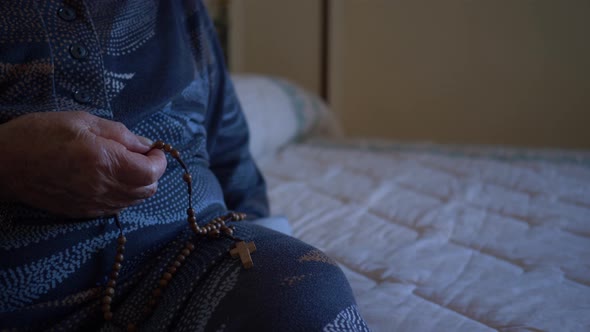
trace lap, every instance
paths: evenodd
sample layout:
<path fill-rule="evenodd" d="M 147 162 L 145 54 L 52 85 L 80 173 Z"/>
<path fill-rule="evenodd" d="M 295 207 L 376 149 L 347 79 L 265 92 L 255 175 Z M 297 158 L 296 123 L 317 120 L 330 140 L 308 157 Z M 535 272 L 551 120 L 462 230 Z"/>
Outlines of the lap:
<path fill-rule="evenodd" d="M 251 269 L 245 270 L 239 267 L 239 275 L 234 286 L 219 304 L 220 309 L 211 316 L 210 327 L 215 330 L 221 326 L 230 329 L 281 331 L 311 331 L 320 330 L 346 308 L 354 305 L 353 295 L 346 279 L 336 263 L 319 250 L 294 238 L 260 228 L 254 228 L 253 235 L 258 249 L 252 256 L 255 266 Z M 229 318 L 227 312 L 232 313 Z"/>
<path fill-rule="evenodd" d="M 228 251 L 233 241 L 228 239 L 218 240 L 199 239 L 194 242 L 196 247 L 158 298 L 157 303 L 147 317 L 143 311 L 163 272 L 191 234 L 184 234 L 162 251 L 148 271 L 141 275 L 136 283 L 129 282 L 131 286 L 123 289 L 113 305 L 113 322 L 102 325 L 98 316 L 93 324 L 100 324 L 103 331 L 115 331 L 123 329 L 130 323 L 137 324 L 140 331 L 232 331 L 236 330 L 289 331 L 313 331 L 332 326 L 346 327 L 341 331 L 363 331 L 367 329 L 357 312 L 351 289 L 342 272 L 334 262 L 319 250 L 296 239 L 263 227 L 242 222 L 236 225 L 236 235 L 245 240 L 255 242 L 257 250 L 252 254 L 253 268 L 245 270 L 240 260 L 230 256 Z M 79 325 L 69 319 L 59 325 Z M 96 303 L 96 312 L 100 312 Z M 331 331 L 340 330 L 327 328 Z"/>

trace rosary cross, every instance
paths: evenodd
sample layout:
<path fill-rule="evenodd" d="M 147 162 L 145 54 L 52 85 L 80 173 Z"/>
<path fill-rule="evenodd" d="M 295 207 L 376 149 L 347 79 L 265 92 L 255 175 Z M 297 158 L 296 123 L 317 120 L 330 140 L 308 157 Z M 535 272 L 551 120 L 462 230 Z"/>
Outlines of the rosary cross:
<path fill-rule="evenodd" d="M 256 247 L 253 241 L 248 243 L 241 241 L 236 243 L 234 248 L 230 251 L 231 257 L 235 258 L 239 256 L 243 265 L 245 269 L 253 268 L 253 262 L 250 253 L 256 252 Z"/>

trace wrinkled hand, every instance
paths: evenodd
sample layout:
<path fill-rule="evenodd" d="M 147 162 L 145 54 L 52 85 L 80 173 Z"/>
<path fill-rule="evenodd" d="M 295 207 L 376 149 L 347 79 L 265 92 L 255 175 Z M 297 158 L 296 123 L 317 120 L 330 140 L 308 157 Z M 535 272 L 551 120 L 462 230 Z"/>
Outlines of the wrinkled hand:
<path fill-rule="evenodd" d="M 49 112 L 27 114 L 0 125 L 0 199 L 21 202 L 57 214 L 74 218 L 87 218 L 111 215 L 129 206 L 139 203 L 155 194 L 157 189 L 157 182 L 166 169 L 166 159 L 163 152 L 157 149 L 150 150 L 150 141 L 132 133 L 121 123 L 103 119 L 84 112 Z"/>

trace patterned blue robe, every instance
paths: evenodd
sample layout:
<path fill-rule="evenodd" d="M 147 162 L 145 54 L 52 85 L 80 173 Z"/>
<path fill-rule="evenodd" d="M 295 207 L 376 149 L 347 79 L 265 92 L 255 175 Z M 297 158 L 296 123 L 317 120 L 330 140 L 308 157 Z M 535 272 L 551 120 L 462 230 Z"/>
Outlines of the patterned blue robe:
<path fill-rule="evenodd" d="M 174 160 L 169 159 L 168 169 L 159 182 L 158 194 L 140 205 L 131 207 L 121 212 L 121 221 L 128 240 L 127 250 L 113 305 L 113 322 L 103 323 L 99 309 L 101 293 L 112 265 L 118 232 L 111 218 L 88 220 L 67 220 L 19 203 L 0 202 L 0 328 L 24 330 L 60 329 L 70 330 L 87 329 L 120 330 L 133 321 L 143 330 L 232 330 L 252 328 L 260 330 L 362 330 L 366 328 L 356 309 L 349 286 L 338 267 L 321 252 L 294 239 L 246 222 L 238 225 L 235 233 L 242 238 L 255 241 L 259 251 L 253 254 L 255 268 L 245 271 L 228 253 L 231 240 L 199 240 L 189 232 L 186 222 L 187 194 L 181 179 L 183 171 Z M 166 141 L 180 151 L 193 177 L 193 205 L 200 225 L 230 210 L 245 212 L 254 217 L 263 217 L 269 214 L 264 181 L 248 150 L 248 134 L 245 120 L 224 66 L 212 25 L 200 1 L 137 0 L 67 1 L 2 0 L 0 4 L 0 124 L 30 112 L 50 112 L 85 111 L 100 117 L 122 122 L 136 134 Z M 138 322 L 143 307 L 163 270 L 186 241 L 193 241 L 197 248 L 174 278 L 151 316 Z"/>

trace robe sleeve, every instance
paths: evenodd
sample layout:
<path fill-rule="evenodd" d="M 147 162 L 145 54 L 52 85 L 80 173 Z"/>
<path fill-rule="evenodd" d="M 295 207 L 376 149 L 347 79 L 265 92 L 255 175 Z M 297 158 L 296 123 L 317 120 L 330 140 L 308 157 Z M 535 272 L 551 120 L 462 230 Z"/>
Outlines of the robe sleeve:
<path fill-rule="evenodd" d="M 210 161 L 210 168 L 216 176 L 222 188 L 226 205 L 231 210 L 247 213 L 249 216 L 258 218 L 269 216 L 269 208 L 265 181 L 249 150 L 249 133 L 246 120 L 223 59 L 223 55 L 211 20 L 201 7 L 200 19 L 205 31 L 202 36 L 208 40 L 203 41 L 210 59 L 208 66 L 210 88 L 207 133 L 207 142 Z"/>

